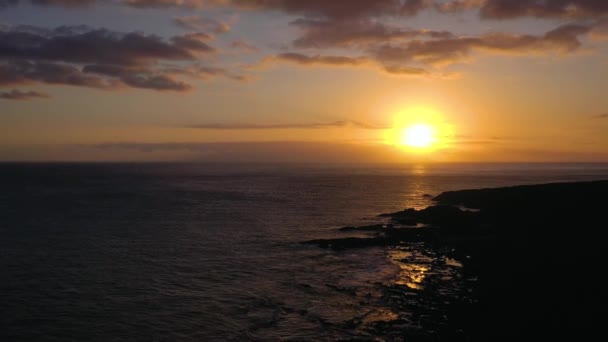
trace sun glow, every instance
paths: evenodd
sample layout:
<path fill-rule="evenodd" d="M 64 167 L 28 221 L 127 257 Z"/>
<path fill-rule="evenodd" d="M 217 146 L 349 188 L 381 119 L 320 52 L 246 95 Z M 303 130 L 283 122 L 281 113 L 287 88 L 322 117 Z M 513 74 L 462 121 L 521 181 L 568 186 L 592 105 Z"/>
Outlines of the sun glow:
<path fill-rule="evenodd" d="M 404 148 L 411 152 L 420 153 L 425 153 L 447 147 L 451 136 L 453 135 L 451 128 L 437 111 L 424 107 L 416 107 L 400 111 L 393 119 L 393 128 L 389 129 L 385 132 L 385 143 Z"/>
<path fill-rule="evenodd" d="M 431 126 L 427 124 L 415 124 L 403 129 L 400 143 L 411 147 L 418 148 L 427 148 L 431 146 L 436 140 L 435 133 L 435 129 Z"/>

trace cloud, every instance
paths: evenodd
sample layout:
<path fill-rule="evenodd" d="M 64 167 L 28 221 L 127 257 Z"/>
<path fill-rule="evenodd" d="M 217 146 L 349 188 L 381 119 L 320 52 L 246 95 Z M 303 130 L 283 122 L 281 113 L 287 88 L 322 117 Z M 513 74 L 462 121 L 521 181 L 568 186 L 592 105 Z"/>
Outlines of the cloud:
<path fill-rule="evenodd" d="M 95 0 L 30 0 L 31 3 L 35 5 L 50 6 L 75 7 L 84 7 L 92 5 L 97 1 Z"/>
<path fill-rule="evenodd" d="M 440 12 L 456 12 L 473 9 L 477 9 L 481 7 L 485 4 L 486 0 L 452 0 L 454 1 L 440 2 L 435 2 L 434 8 Z"/>
<path fill-rule="evenodd" d="M 402 60 L 384 61 L 365 57 L 327 56 L 320 55 L 312 56 L 296 53 L 284 53 L 264 58 L 257 66 L 267 66 L 272 64 L 281 62 L 290 63 L 305 67 L 321 66 L 332 67 L 363 67 L 363 66 L 375 68 L 389 75 L 396 76 L 429 77 L 443 79 L 454 79 L 457 74 L 452 72 L 431 71 L 423 67 L 403 65 L 406 61 Z"/>
<path fill-rule="evenodd" d="M 592 117 L 599 119 L 608 119 L 608 113 L 603 113 L 601 114 L 595 115 Z"/>
<path fill-rule="evenodd" d="M 442 13 L 479 9 L 480 17 L 488 19 L 509 19 L 521 17 L 554 18 L 594 18 L 603 17 L 608 14 L 608 3 L 604 0 L 451 0 L 361 0 L 339 1 L 315 0 L 197 0 L 116 0 L 127 6 L 137 8 L 162 8 L 179 7 L 193 9 L 208 7 L 229 7 L 235 9 L 265 11 L 279 11 L 289 14 L 315 18 L 346 19 L 367 18 L 387 16 L 413 16 L 426 9 L 434 9 Z M 89 6 L 102 1 L 90 0 L 28 0 L 34 5 L 72 7 L 84 7 Z M 20 0 L 0 0 L 0 8 L 18 4 Z"/>
<path fill-rule="evenodd" d="M 258 48 L 254 45 L 243 40 L 236 40 L 232 42 L 231 41 L 230 47 L 233 49 L 242 51 L 247 52 L 257 52 Z"/>
<path fill-rule="evenodd" d="M 168 39 L 136 32 L 126 33 L 113 32 L 105 29 L 92 29 L 86 26 L 64 26 L 53 29 L 48 29 L 31 26 L 17 26 L 0 29 L 0 86 L 10 86 L 33 83 L 59 84 L 104 89 L 111 89 L 126 87 L 164 91 L 168 90 L 182 92 L 192 88 L 189 84 L 175 78 L 175 75 L 197 76 L 190 71 L 198 63 L 199 55 L 215 53 L 216 49 L 206 43 L 213 37 L 201 32 L 193 32 L 175 36 Z M 214 74 L 209 66 L 205 77 L 221 76 L 242 81 L 245 77 L 216 66 Z"/>
<path fill-rule="evenodd" d="M 357 121 L 344 120 L 342 121 L 310 123 L 299 123 L 277 124 L 222 124 L 218 123 L 204 124 L 188 126 L 188 128 L 192 128 L 212 130 L 258 130 L 281 129 L 312 129 L 335 128 L 346 127 L 351 126 L 356 128 L 373 130 L 378 129 L 386 129 L 389 127 L 377 126 Z"/>
<path fill-rule="evenodd" d="M 132 65 L 150 63 L 160 60 L 182 61 L 195 60 L 197 52 L 210 52 L 214 50 L 202 42 L 205 37 L 201 34 L 187 34 L 173 37 L 170 41 L 165 41 L 160 37 L 137 32 L 125 33 L 118 33 L 103 29 L 90 29 L 81 26 L 73 27 L 60 27 L 56 29 L 47 30 L 40 28 L 19 26 L 12 29 L 0 31 L 0 58 L 21 59 L 39 59 L 79 63 L 107 63 L 125 65 Z"/>
<path fill-rule="evenodd" d="M 76 8 L 83 8 L 92 6 L 99 2 L 98 0 L 0 0 L 0 10 L 6 8 L 10 6 L 15 6 L 21 3 L 28 3 L 32 5 L 48 7 L 53 7 Z"/>
<path fill-rule="evenodd" d="M 374 163 L 403 162 L 408 159 L 400 149 L 380 144 L 362 144 L 330 142 L 271 141 L 273 142 L 209 142 L 205 143 L 189 142 L 182 143 L 166 142 L 162 143 L 122 142 L 72 146 L 72 148 L 82 152 L 81 155 L 91 160 L 116 160 L 121 158 L 125 160 L 143 159 L 150 160 L 161 160 L 174 159 L 222 162 L 270 162 L 325 163 L 331 164 L 340 163 Z M 49 153 L 45 154 L 47 161 Z M 74 155 L 73 151 L 70 155 Z"/>
<path fill-rule="evenodd" d="M 309 16 L 317 16 L 329 18 L 349 18 L 364 17 L 372 15 L 391 14 L 401 13 L 405 9 L 413 9 L 422 0 L 406 0 L 404 5 L 401 0 L 376 0 L 372 1 L 366 0 L 333 1 L 319 0 L 309 0 L 305 1 L 297 0 L 263 0 L 259 1 L 239 0 L 223 1 L 235 7 L 260 10 L 271 10 L 282 11 L 291 14 L 295 14 Z"/>
<path fill-rule="evenodd" d="M 301 30 L 300 36 L 293 40 L 293 47 L 297 49 L 315 49 L 320 50 L 349 49 L 343 57 L 321 51 L 311 55 L 296 51 L 282 53 L 266 58 L 262 64 L 273 62 L 288 62 L 304 66 L 359 66 L 373 64 L 378 64 L 381 71 L 393 75 L 424 76 L 430 77 L 449 74 L 438 68 L 451 64 L 470 60 L 475 52 L 489 52 L 497 54 L 538 55 L 553 53 L 566 54 L 576 51 L 582 44 L 580 38 L 589 34 L 597 24 L 565 24 L 543 35 L 517 34 L 499 32 L 475 36 L 459 36 L 451 32 L 422 29 L 407 29 L 401 26 L 386 23 L 385 17 L 399 15 L 414 15 L 422 10 L 433 8 L 441 12 L 450 12 L 486 8 L 493 1 L 479 0 L 432 1 L 431 0 L 409 1 L 389 1 L 365 2 L 353 1 L 353 8 L 347 8 L 343 2 L 271 0 L 251 2 L 246 4 L 242 1 L 228 1 L 229 5 L 261 10 L 277 10 L 303 16 L 289 24 Z M 349 57 L 354 54 L 360 57 Z"/>
<path fill-rule="evenodd" d="M 463 135 L 455 135 L 450 137 L 447 137 L 450 141 L 451 144 L 458 145 L 467 145 L 472 146 L 487 145 L 491 145 L 506 144 L 511 142 L 515 139 L 507 137 L 475 137 Z"/>
<path fill-rule="evenodd" d="M 115 81 L 83 73 L 80 69 L 71 65 L 45 62 L 13 61 L 4 64 L 0 64 L 0 86 L 10 86 L 34 83 L 41 83 L 79 86 L 104 89 L 109 89 L 118 85 Z"/>
<path fill-rule="evenodd" d="M 192 16 L 185 16 L 173 18 L 176 25 L 185 29 L 212 32 L 217 34 L 229 32 L 231 29 L 231 25 L 227 22 L 215 19 L 202 17 L 194 15 Z"/>
<path fill-rule="evenodd" d="M 354 67 L 374 65 L 385 74 L 431 77 L 450 74 L 442 69 L 447 65 L 471 60 L 477 53 L 524 55 L 567 54 L 578 50 L 582 44 L 582 37 L 606 37 L 605 18 L 608 14 L 608 1 L 597 0 L 368 0 L 331 1 L 323 0 L 116 0 L 112 2 L 136 8 L 153 8 L 222 9 L 252 11 L 278 12 L 297 17 L 289 24 L 300 32 L 293 40 L 288 52 L 271 55 L 261 63 L 285 62 L 303 66 L 349 66 Z M 116 77 L 116 84 L 139 88 L 182 91 L 190 86 L 174 77 L 185 76 L 200 78 L 223 77 L 239 81 L 251 78 L 240 71 L 227 70 L 225 66 L 197 66 L 202 56 L 223 53 L 213 46 L 214 35 L 230 31 L 232 19 L 222 19 L 192 15 L 173 17 L 175 24 L 185 29 L 197 31 L 164 38 L 139 32 L 121 33 L 85 27 L 62 27 L 51 30 L 23 26 L 0 30 L 0 64 L 19 60 L 37 63 L 42 62 L 85 69 L 87 74 L 100 76 L 102 83 Z M 562 18 L 571 20 L 543 35 L 502 32 L 489 33 L 478 36 L 464 36 L 448 31 L 406 27 L 401 17 L 416 15 L 425 10 L 434 10 L 442 14 L 467 10 L 477 11 L 483 19 L 507 19 L 523 17 Z M 96 0 L 30 0 L 33 5 L 80 7 L 95 4 Z M 254 52 L 258 49 L 244 40 L 235 40 L 227 46 L 235 52 Z M 93 69 L 116 67 L 121 66 L 121 73 L 98 73 Z M 17 0 L 0 0 L 0 7 L 16 4 Z"/>
<path fill-rule="evenodd" d="M 51 96 L 48 94 L 43 92 L 31 91 L 23 91 L 16 89 L 12 89 L 11 91 L 5 92 L 0 92 L 0 99 L 13 100 L 28 100 L 38 98 L 48 98 Z"/>
<path fill-rule="evenodd" d="M 0 9 L 6 8 L 7 7 L 16 5 L 18 2 L 18 0 L 0 0 Z"/>
<path fill-rule="evenodd" d="M 386 15 L 401 16 L 410 16 L 432 6 L 434 0 L 360 0 L 338 1 L 314 0 L 219 0 L 115 0 L 127 6 L 140 9 L 153 8 L 158 9 L 176 7 L 195 9 L 206 7 L 229 7 L 237 9 L 265 11 L 279 11 L 290 14 L 330 18 L 357 18 Z M 89 6 L 103 1 L 91 0 L 30 0 L 30 4 L 47 6 L 80 7 Z M 17 4 L 20 0 L 0 0 L 0 6 Z"/>
<path fill-rule="evenodd" d="M 430 73 L 428 70 L 421 68 L 402 66 L 383 66 L 384 71 L 389 74 L 396 75 L 413 75 L 417 76 L 424 75 L 429 75 Z"/>
<path fill-rule="evenodd" d="M 215 1 L 195 0 L 124 0 L 121 2 L 128 6 L 138 8 L 156 8 L 179 7 L 194 8 L 198 8 L 202 7 L 206 3 L 212 3 Z"/>
<path fill-rule="evenodd" d="M 298 53 L 283 53 L 273 56 L 267 57 L 263 63 L 266 63 L 274 61 L 288 62 L 306 66 L 315 65 L 342 66 L 355 66 L 360 65 L 366 62 L 366 60 L 362 58 L 357 58 L 342 56 L 324 56 L 322 55 L 310 56 Z"/>
<path fill-rule="evenodd" d="M 178 47 L 188 51 L 194 51 L 198 52 L 211 53 L 217 50 L 204 42 L 212 39 L 208 34 L 201 32 L 197 32 L 195 33 L 187 33 L 183 35 L 179 36 L 175 36 L 171 38 L 171 41 L 175 47 Z"/>
<path fill-rule="evenodd" d="M 604 0 L 520 0 L 516 1 L 504 0 L 488 0 L 482 5 L 480 13 L 483 18 L 496 19 L 510 19 L 520 17 L 555 18 L 592 18 L 604 16 L 608 15 L 608 2 Z"/>
<path fill-rule="evenodd" d="M 162 91 L 166 91 L 168 90 L 181 92 L 190 90 L 192 88 L 189 84 L 179 81 L 168 75 L 162 74 L 155 74 L 151 71 L 146 69 L 112 65 L 87 65 L 81 70 L 85 73 L 90 73 L 107 76 L 116 77 L 124 84 L 134 88 L 151 89 Z"/>
<path fill-rule="evenodd" d="M 342 20 L 338 21 L 334 20 L 298 19 L 290 24 L 300 28 L 304 31 L 303 35 L 293 42 L 296 47 L 310 48 L 347 47 L 355 45 L 362 45 L 399 40 L 401 41 L 418 37 L 441 38 L 449 38 L 454 36 L 448 31 L 418 30 L 405 30 L 399 27 L 386 25 L 380 22 L 368 20 Z"/>
<path fill-rule="evenodd" d="M 570 24 L 561 26 L 541 36 L 494 33 L 488 34 L 478 37 L 461 37 L 445 39 L 427 40 L 414 40 L 401 44 L 387 44 L 379 46 L 372 51 L 373 56 L 379 61 L 383 63 L 413 62 L 433 65 L 459 62 L 468 58 L 474 50 L 490 51 L 500 53 L 549 53 L 553 52 L 566 53 L 575 51 L 581 44 L 578 37 L 591 31 L 591 27 L 577 24 Z"/>
<path fill-rule="evenodd" d="M 164 70 L 170 74 L 187 75 L 187 76 L 199 79 L 207 79 L 219 77 L 222 77 L 236 81 L 246 82 L 252 79 L 251 75 L 239 73 L 229 70 L 225 68 L 200 65 L 197 65 L 184 68 L 171 68 Z"/>

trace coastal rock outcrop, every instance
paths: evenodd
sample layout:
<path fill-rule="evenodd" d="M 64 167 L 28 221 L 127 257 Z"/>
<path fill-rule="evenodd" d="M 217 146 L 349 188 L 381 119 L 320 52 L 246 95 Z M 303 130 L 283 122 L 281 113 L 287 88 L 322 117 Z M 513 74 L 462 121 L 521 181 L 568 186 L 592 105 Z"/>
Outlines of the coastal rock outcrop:
<path fill-rule="evenodd" d="M 442 309 L 447 312 L 447 322 L 435 336 L 417 336 L 424 340 L 433 340 L 458 336 L 459 339 L 479 341 L 513 339 L 540 334 L 546 338 L 564 336 L 592 336 L 601 325 L 600 316 L 593 313 L 604 307 L 598 301 L 605 291 L 599 270 L 605 269 L 604 241 L 593 237 L 593 231 L 606 225 L 604 198 L 608 197 L 608 180 L 595 182 L 561 183 L 445 192 L 433 198 L 437 204 L 421 210 L 407 209 L 398 212 L 379 215 L 379 219 L 388 219 L 390 223 L 342 228 L 342 232 L 367 232 L 369 237 L 351 237 L 314 240 L 303 242 L 335 250 L 382 246 L 392 250 L 406 249 L 429 255 L 431 264 L 440 262 L 441 258 L 453 258 L 463 265 L 461 275 L 470 297 L 458 295 L 441 297 L 439 293 L 406 288 L 409 309 L 416 313 L 427 312 L 429 304 L 437 301 L 454 303 Z M 383 335 L 408 337 L 411 331 L 398 331 L 403 328 L 397 321 L 380 323 Z M 436 288 L 448 288 L 455 278 L 443 277 L 436 278 L 422 277 L 420 281 L 422 288 L 434 278 Z M 411 257 L 400 260 L 403 269 L 425 270 L 424 266 L 411 267 Z M 390 291 L 397 291 L 402 287 L 388 284 Z M 394 292 L 390 298 L 400 298 Z M 437 311 L 430 310 L 429 318 Z"/>

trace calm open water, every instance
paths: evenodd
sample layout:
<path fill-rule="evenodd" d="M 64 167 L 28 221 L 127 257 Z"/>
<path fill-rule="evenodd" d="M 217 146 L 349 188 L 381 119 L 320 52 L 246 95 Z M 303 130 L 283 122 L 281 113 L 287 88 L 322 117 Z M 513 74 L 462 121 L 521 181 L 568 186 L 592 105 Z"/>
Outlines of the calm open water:
<path fill-rule="evenodd" d="M 170 164 L 0 164 L 0 341 L 222 341 L 226 340 L 331 339 L 357 335 L 343 323 L 360 316 L 391 319 L 382 304 L 373 300 L 379 283 L 393 282 L 399 271 L 382 247 L 336 252 L 297 243 L 309 239 L 345 236 L 334 229 L 341 226 L 377 223 L 376 215 L 409 207 L 421 208 L 431 204 L 423 195 L 450 190 L 547 182 L 608 179 L 608 164 L 455 164 L 366 167 Z M 365 304 L 361 304 L 361 294 L 366 294 Z"/>

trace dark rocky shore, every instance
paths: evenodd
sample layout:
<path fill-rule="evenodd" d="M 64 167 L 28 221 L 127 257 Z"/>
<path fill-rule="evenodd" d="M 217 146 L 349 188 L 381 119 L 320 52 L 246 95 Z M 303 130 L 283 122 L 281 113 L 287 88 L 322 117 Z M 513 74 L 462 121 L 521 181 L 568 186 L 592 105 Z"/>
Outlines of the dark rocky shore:
<path fill-rule="evenodd" d="M 352 322 L 353 328 L 363 332 L 363 336 L 376 336 L 383 339 L 416 341 L 459 340 L 491 341 L 530 337 L 548 338 L 567 337 L 583 340 L 602 332 L 605 314 L 603 273 L 606 259 L 601 231 L 606 228 L 606 199 L 608 195 L 608 181 L 550 184 L 445 192 L 434 198 L 436 205 L 420 210 L 409 209 L 379 216 L 387 223 L 361 227 L 346 227 L 339 229 L 346 234 L 350 232 L 367 233 L 369 237 L 348 237 L 303 242 L 337 250 L 383 246 L 402 271 L 399 279 L 390 284 L 382 284 L 384 302 L 396 315 L 393 319 L 364 325 L 360 322 Z"/>

